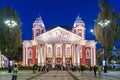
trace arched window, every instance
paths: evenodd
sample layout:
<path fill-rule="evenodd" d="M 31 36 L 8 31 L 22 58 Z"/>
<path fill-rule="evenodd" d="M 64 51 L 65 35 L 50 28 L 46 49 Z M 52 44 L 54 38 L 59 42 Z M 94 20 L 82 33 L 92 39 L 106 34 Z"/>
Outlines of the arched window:
<path fill-rule="evenodd" d="M 48 46 L 48 54 L 46 55 L 50 56 L 52 51 L 50 46 L 49 48 Z"/>
<path fill-rule="evenodd" d="M 32 50 L 33 49 L 29 48 L 29 57 L 32 57 Z"/>
<path fill-rule="evenodd" d="M 36 29 L 36 36 L 39 36 L 40 32 L 39 29 Z"/>
<path fill-rule="evenodd" d="M 67 55 L 70 55 L 70 47 L 67 47 Z"/>
<path fill-rule="evenodd" d="M 61 56 L 61 48 L 59 46 L 57 49 L 57 56 Z"/>
<path fill-rule="evenodd" d="M 32 55 L 31 51 L 30 50 L 29 57 L 33 56 Z"/>
<path fill-rule="evenodd" d="M 91 57 L 90 53 L 90 49 L 87 49 L 86 52 L 86 58 L 89 59 L 90 59 L 90 55 Z"/>
<path fill-rule="evenodd" d="M 80 46 L 79 48 L 80 58 L 82 58 L 82 47 Z"/>

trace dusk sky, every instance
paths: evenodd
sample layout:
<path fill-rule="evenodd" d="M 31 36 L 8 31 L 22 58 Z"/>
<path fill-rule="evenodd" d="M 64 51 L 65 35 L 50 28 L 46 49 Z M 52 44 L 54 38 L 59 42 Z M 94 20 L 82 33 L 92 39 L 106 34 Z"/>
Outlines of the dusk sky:
<path fill-rule="evenodd" d="M 34 21 L 39 15 L 41 16 L 47 30 L 50 26 L 57 25 L 68 25 L 72 30 L 73 24 L 75 20 L 78 15 L 78 13 L 84 22 L 85 22 L 86 26 L 86 39 L 90 40 L 95 38 L 92 34 L 91 32 L 90 34 L 90 29 L 93 29 L 94 27 L 94 19 L 96 19 L 98 14 L 100 10 L 99 6 L 98 5 L 98 0 L 0 0 L 0 8 L 4 8 L 6 6 L 12 6 L 13 9 L 16 10 L 19 15 L 22 22 L 23 23 L 21 27 L 22 31 L 22 39 L 25 40 L 31 40 L 32 38 L 32 25 Z M 115 8 L 115 12 L 120 12 L 120 0 L 108 0 L 111 6 L 113 6 Z"/>

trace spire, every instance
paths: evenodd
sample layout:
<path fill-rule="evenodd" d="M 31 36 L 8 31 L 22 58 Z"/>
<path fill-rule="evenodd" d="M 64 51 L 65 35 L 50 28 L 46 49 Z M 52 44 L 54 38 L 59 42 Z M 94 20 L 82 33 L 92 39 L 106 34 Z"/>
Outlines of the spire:
<path fill-rule="evenodd" d="M 33 27 L 37 26 L 40 27 L 45 27 L 44 23 L 40 15 L 39 15 L 33 23 Z"/>
<path fill-rule="evenodd" d="M 75 23 L 82 23 L 83 21 L 81 17 L 80 18 L 78 13 L 78 16 L 76 18 Z"/>
<path fill-rule="evenodd" d="M 40 15 L 38 16 L 40 17 L 36 18 L 37 19 L 33 22 L 36 23 L 43 23 L 43 21 Z"/>

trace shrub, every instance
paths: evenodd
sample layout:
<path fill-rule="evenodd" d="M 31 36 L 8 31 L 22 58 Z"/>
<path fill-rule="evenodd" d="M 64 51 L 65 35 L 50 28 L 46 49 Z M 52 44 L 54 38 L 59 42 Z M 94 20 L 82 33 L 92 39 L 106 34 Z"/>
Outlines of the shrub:
<path fill-rule="evenodd" d="M 19 70 L 32 70 L 32 67 L 30 66 L 26 66 L 22 67 L 19 67 Z"/>
<path fill-rule="evenodd" d="M 80 67 L 83 67 L 84 70 L 89 70 L 89 67 L 87 65 L 83 64 L 81 64 Z"/>

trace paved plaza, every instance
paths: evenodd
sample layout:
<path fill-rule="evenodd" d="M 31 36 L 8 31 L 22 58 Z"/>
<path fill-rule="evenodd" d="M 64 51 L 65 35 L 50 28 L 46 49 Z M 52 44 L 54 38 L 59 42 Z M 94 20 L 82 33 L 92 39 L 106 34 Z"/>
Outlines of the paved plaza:
<path fill-rule="evenodd" d="M 54 70 L 47 72 L 38 72 L 34 74 L 33 73 L 32 71 L 19 71 L 18 78 L 18 80 L 75 80 L 67 71 L 63 71 L 59 70 L 60 71 Z M 97 75 L 95 78 L 93 71 L 84 71 L 83 74 L 83 76 L 81 72 L 77 71 L 71 72 L 73 71 L 68 71 L 76 77 L 78 78 L 76 79 L 83 80 L 120 80 L 120 71 L 108 71 L 108 73 L 102 73 L 102 74 L 101 76 Z M 13 73 L 1 72 L 0 73 L 0 80 L 11 80 L 12 74 Z"/>

